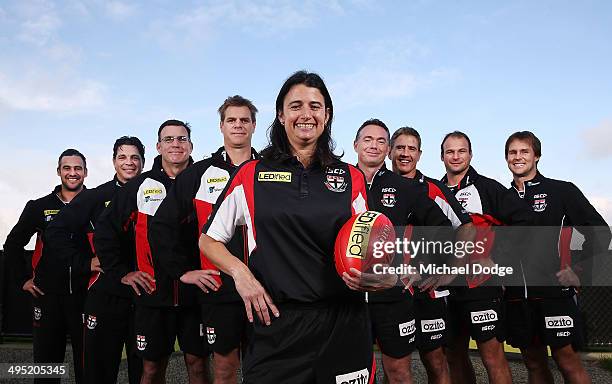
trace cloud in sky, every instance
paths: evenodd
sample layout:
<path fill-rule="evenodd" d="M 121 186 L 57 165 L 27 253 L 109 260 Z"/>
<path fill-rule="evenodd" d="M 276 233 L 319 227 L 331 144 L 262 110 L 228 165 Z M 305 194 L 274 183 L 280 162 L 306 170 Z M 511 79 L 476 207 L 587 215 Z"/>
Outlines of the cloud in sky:
<path fill-rule="evenodd" d="M 267 35 L 282 31 L 287 31 L 306 28 L 315 24 L 321 12 L 331 12 L 335 14 L 344 14 L 344 9 L 338 1 L 308 1 L 297 3 L 289 0 L 255 2 L 236 0 L 227 1 L 216 1 L 187 10 L 176 15 L 169 22 L 168 18 L 156 20 L 150 24 L 150 35 L 166 48 L 190 46 L 209 40 L 215 36 L 221 28 L 226 27 L 237 28 L 242 31 L 262 35 Z"/>
<path fill-rule="evenodd" d="M 19 40 L 39 46 L 43 46 L 53 39 L 57 30 L 61 27 L 62 23 L 55 6 L 54 3 L 44 0 L 29 1 L 18 2 L 14 10 L 18 20 L 19 26 L 19 31 L 17 35 Z"/>
<path fill-rule="evenodd" d="M 133 15 L 136 9 L 136 5 L 125 2 L 119 1 L 106 1 L 102 3 L 108 15 L 112 18 L 118 20 L 123 20 Z"/>
<path fill-rule="evenodd" d="M 586 130 L 581 135 L 587 151 L 588 155 L 594 158 L 601 159 L 612 156 L 612 119 L 606 119 L 596 126 Z"/>

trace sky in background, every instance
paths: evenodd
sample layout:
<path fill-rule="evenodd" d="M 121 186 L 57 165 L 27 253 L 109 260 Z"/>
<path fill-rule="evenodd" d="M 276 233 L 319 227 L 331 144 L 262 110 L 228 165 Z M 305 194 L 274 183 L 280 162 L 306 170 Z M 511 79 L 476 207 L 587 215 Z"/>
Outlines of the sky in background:
<path fill-rule="evenodd" d="M 540 169 L 548 177 L 572 180 L 612 224 L 612 42 L 612 2 L 606 1 L 242 1 L 70 1 L 0 1 L 0 149 L 4 166 L 0 168 L 0 245 L 28 200 L 47 194 L 58 181 L 55 171 L 58 153 L 71 146 L 87 155 L 89 172 L 86 183 L 90 188 L 112 178 L 112 144 L 117 137 L 128 134 L 138 136 L 146 145 L 147 170 L 155 154 L 156 130 L 163 121 L 172 117 L 192 123 L 195 159 L 214 151 L 222 144 L 216 110 L 227 96 L 240 94 L 252 100 L 260 110 L 254 145 L 258 149 L 266 145 L 266 131 L 274 116 L 274 100 L 283 81 L 299 68 L 321 73 L 331 92 L 335 109 L 333 135 L 347 162 L 357 161 L 352 146 L 354 132 L 366 118 L 381 118 L 393 130 L 405 124 L 416 128 L 423 136 L 422 172 L 439 178 L 444 172 L 439 157 L 439 143 L 446 132 L 459 129 L 471 135 L 474 152 L 473 165 L 481 172 L 507 185 L 511 179 L 504 160 L 503 148 L 506 137 L 516 130 L 533 130 L 544 143 Z"/>

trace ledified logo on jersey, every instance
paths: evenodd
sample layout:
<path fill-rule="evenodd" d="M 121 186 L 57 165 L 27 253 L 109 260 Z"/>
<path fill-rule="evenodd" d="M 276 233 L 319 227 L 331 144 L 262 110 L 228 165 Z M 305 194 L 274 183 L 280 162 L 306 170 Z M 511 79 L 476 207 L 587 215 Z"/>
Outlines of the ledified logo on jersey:
<path fill-rule="evenodd" d="M 136 335 L 136 341 L 138 350 L 143 351 L 144 351 L 147 345 L 146 338 L 145 336 L 141 335 Z"/>
<path fill-rule="evenodd" d="M 262 171 L 258 173 L 258 181 L 263 182 L 285 182 L 289 183 L 292 179 L 292 175 L 291 172 L 266 172 Z"/>
<path fill-rule="evenodd" d="M 224 176 L 222 177 L 215 177 L 209 178 L 206 180 L 208 184 L 215 183 L 224 183 L 228 181 L 228 177 Z"/>
<path fill-rule="evenodd" d="M 96 317 L 92 315 L 88 315 L 87 322 L 87 328 L 91 330 L 92 330 L 96 327 L 97 323 L 97 319 Z"/>

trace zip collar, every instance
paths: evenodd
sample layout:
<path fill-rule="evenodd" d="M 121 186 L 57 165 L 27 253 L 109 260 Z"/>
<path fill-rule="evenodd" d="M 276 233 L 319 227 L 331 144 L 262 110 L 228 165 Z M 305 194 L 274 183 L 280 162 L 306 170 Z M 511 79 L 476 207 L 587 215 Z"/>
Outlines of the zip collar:
<path fill-rule="evenodd" d="M 230 165 L 234 165 L 234 164 L 226 151 L 224 146 L 221 146 L 216 152 L 212 153 L 210 157 L 214 160 L 219 160 L 229 164 Z M 253 160 L 261 158 L 260 157 L 258 153 L 255 149 L 251 147 L 251 156 L 250 160 Z"/>
<path fill-rule="evenodd" d="M 459 190 L 464 188 L 475 183 L 475 182 L 478 178 L 480 176 L 475 169 L 471 166 L 470 165 L 467 172 L 464 176 L 459 182 L 456 187 L 458 191 Z M 446 185 L 448 185 L 448 179 L 447 175 L 443 175 L 445 176 L 440 180 Z"/>

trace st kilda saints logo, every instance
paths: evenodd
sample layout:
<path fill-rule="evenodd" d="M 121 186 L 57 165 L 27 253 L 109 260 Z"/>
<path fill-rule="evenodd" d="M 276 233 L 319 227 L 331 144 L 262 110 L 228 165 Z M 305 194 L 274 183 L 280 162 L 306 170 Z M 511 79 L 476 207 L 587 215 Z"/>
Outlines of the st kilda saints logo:
<path fill-rule="evenodd" d="M 326 178 L 325 185 L 330 191 L 339 193 L 345 191 L 347 187 L 347 183 L 344 176 L 346 173 L 345 169 L 328 167 L 326 171 Z"/>
<path fill-rule="evenodd" d="M 534 212 L 542 212 L 546 209 L 547 205 L 546 200 L 547 194 L 543 193 L 542 194 L 538 194 L 534 195 L 534 201 L 533 206 Z"/>
<path fill-rule="evenodd" d="M 391 208 L 395 206 L 396 202 L 396 194 L 395 196 L 396 189 L 394 188 L 383 188 L 382 191 L 382 197 L 381 202 L 383 206 Z"/>
<path fill-rule="evenodd" d="M 42 312 L 40 307 L 34 307 L 33 310 L 33 316 L 35 321 L 39 321 L 40 320 L 42 316 Z"/>
<path fill-rule="evenodd" d="M 90 315 L 89 314 L 87 320 L 86 324 L 88 329 L 93 330 L 97 325 L 97 320 L 96 316 Z"/>
<path fill-rule="evenodd" d="M 147 345 L 146 338 L 145 336 L 141 335 L 137 335 L 136 338 L 137 349 L 140 351 L 144 351 Z"/>
<path fill-rule="evenodd" d="M 214 344 L 216 340 L 216 338 L 215 329 L 212 327 L 206 327 L 206 332 L 207 340 L 209 344 Z"/>

